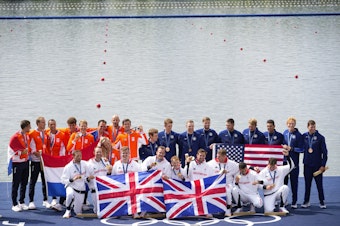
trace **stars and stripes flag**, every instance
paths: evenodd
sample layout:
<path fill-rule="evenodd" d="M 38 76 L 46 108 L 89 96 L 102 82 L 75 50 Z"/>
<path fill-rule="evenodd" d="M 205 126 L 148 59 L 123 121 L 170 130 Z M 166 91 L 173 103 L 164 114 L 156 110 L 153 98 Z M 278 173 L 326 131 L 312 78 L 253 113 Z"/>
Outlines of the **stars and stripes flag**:
<path fill-rule="evenodd" d="M 161 177 L 162 173 L 158 169 L 157 171 L 145 172 L 132 172 L 124 174 L 108 176 L 102 176 L 96 177 L 97 207 L 97 214 L 98 218 L 106 218 L 114 216 L 122 216 L 142 212 L 165 212 L 165 208 L 163 190 L 163 186 Z"/>
<path fill-rule="evenodd" d="M 251 166 L 255 167 L 256 166 L 261 169 L 267 166 L 269 157 L 273 157 L 277 159 L 277 165 L 282 165 L 283 161 L 282 146 L 280 145 L 276 145 L 254 144 L 244 144 L 246 145 L 238 144 L 231 144 L 219 143 L 214 146 L 213 152 L 215 157 L 217 152 L 221 148 L 227 149 L 227 157 L 232 160 L 236 162 L 246 162 L 249 167 Z"/>
<path fill-rule="evenodd" d="M 222 148 L 225 149 L 226 149 L 228 159 L 230 159 L 238 163 L 241 162 L 243 162 L 244 146 L 245 145 L 239 144 L 241 145 L 234 144 L 218 143 L 214 145 L 213 152 L 213 158 L 215 158 L 217 151 Z"/>
<path fill-rule="evenodd" d="M 248 166 L 252 166 L 254 167 L 256 166 L 262 169 L 268 165 L 268 159 L 272 157 L 277 159 L 277 165 L 283 165 L 283 156 L 284 158 L 282 151 L 283 149 L 281 145 L 274 145 L 254 144 L 250 145 L 246 144 L 244 148 L 244 161 Z"/>
<path fill-rule="evenodd" d="M 42 156 L 41 160 L 44 171 L 46 184 L 47 188 L 48 196 L 56 196 L 60 197 L 60 196 L 64 197 L 66 196 L 66 192 L 64 186 L 61 181 L 61 176 L 63 172 L 65 165 L 69 163 L 73 158 L 73 156 L 72 155 L 62 156 L 52 156 L 45 154 L 42 153 Z M 93 151 L 97 144 L 97 142 L 95 142 L 95 143 L 83 149 L 82 150 L 82 159 L 87 161 L 88 160 L 94 156 Z"/>
<path fill-rule="evenodd" d="M 166 207 L 166 216 L 170 219 L 183 217 L 190 216 L 195 216 L 225 212 L 226 210 L 226 177 L 222 175 L 214 175 L 216 176 L 207 177 L 202 179 L 189 182 L 184 182 L 171 179 L 163 180 L 164 192 L 164 200 Z"/>

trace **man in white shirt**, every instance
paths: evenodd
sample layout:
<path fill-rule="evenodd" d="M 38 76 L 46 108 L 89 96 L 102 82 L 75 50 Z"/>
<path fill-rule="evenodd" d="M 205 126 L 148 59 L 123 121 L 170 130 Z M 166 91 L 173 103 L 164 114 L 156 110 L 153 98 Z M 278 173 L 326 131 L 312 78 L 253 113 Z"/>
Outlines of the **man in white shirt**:
<path fill-rule="evenodd" d="M 287 150 L 284 150 L 283 153 L 287 158 L 288 165 L 278 166 L 276 164 L 278 159 L 272 158 L 269 159 L 268 166 L 261 171 L 259 175 L 263 179 L 264 183 L 263 187 L 264 199 L 264 212 L 273 212 L 275 208 L 275 202 L 278 201 L 280 202 L 280 212 L 289 213 L 289 212 L 284 206 L 287 200 L 290 188 L 286 185 L 284 185 L 284 179 L 287 174 L 294 168 L 294 161 L 290 160 L 289 153 Z"/>
<path fill-rule="evenodd" d="M 233 213 L 238 213 L 242 212 L 242 207 L 241 202 L 248 203 L 250 203 L 250 212 L 256 212 L 254 207 L 259 208 L 263 207 L 263 201 L 259 194 L 258 190 L 260 186 L 259 185 L 259 184 L 263 184 L 263 181 L 261 181 L 259 175 L 254 171 L 248 168 L 246 163 L 240 161 L 239 166 L 239 172 L 240 173 L 235 176 L 235 185 L 232 190 L 232 193 L 233 197 L 237 204 L 237 208 L 235 212 Z"/>
<path fill-rule="evenodd" d="M 142 164 L 142 169 L 143 171 L 156 170 L 161 170 L 162 172 L 162 177 L 166 177 L 169 178 L 171 174 L 171 167 L 170 163 L 166 160 L 165 155 L 165 151 L 166 151 L 164 146 L 159 146 L 157 149 L 156 155 L 154 156 L 150 156 L 145 159 Z"/>
<path fill-rule="evenodd" d="M 128 146 L 123 146 L 121 149 L 121 159 L 114 163 L 112 170 L 112 175 L 123 174 L 125 174 L 129 172 L 138 172 L 142 171 L 141 169 L 141 165 L 135 161 L 130 158 L 130 150 Z"/>
<path fill-rule="evenodd" d="M 95 186 L 96 188 L 95 180 L 94 180 L 96 176 L 104 176 L 110 174 L 111 174 L 112 168 L 112 167 L 106 158 L 103 157 L 103 152 L 101 147 L 97 147 L 94 149 L 94 153 L 95 157 L 90 159 L 87 161 L 88 167 L 88 173 L 89 175 L 87 179 L 93 203 L 94 208 L 93 209 L 94 213 L 97 213 L 97 200 Z"/>
<path fill-rule="evenodd" d="M 215 175 L 216 174 L 225 173 L 226 175 L 226 188 L 227 194 L 226 192 L 227 198 L 227 210 L 225 215 L 227 216 L 231 216 L 231 211 L 232 197 L 231 193 L 233 186 L 234 178 L 239 171 L 239 168 L 238 163 L 232 160 L 228 159 L 226 149 L 219 149 L 217 153 L 216 158 L 209 161 L 208 164 L 213 170 Z"/>
<path fill-rule="evenodd" d="M 214 172 L 212 168 L 207 163 L 205 159 L 206 157 L 206 151 L 202 148 L 197 151 L 196 158 L 194 161 L 190 161 L 190 155 L 186 160 L 187 164 L 184 169 L 187 175 L 187 180 L 190 181 L 201 179 L 207 177 L 214 175 Z"/>
<path fill-rule="evenodd" d="M 73 153 L 73 160 L 65 166 L 62 174 L 61 179 L 62 183 L 65 184 L 66 192 L 66 210 L 63 218 L 71 218 L 71 207 L 74 202 L 74 213 L 78 214 L 82 213 L 82 204 L 84 200 L 86 189 L 85 183 L 88 176 L 88 172 L 87 165 L 86 161 L 82 160 L 82 154 L 80 150 L 75 150 Z"/>

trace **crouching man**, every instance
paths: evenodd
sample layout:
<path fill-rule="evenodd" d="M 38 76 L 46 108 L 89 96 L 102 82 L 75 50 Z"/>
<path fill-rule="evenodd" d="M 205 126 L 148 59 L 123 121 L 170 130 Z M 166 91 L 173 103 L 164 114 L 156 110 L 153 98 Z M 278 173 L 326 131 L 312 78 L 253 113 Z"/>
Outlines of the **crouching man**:
<path fill-rule="evenodd" d="M 80 150 L 75 150 L 73 153 L 73 160 L 67 164 L 64 168 L 61 178 L 62 183 L 65 184 L 66 192 L 66 210 L 63 218 L 71 218 L 71 210 L 73 205 L 74 205 L 73 209 L 76 214 L 82 214 L 82 206 L 86 189 L 85 183 L 88 176 L 87 164 L 86 161 L 82 160 L 82 154 Z"/>

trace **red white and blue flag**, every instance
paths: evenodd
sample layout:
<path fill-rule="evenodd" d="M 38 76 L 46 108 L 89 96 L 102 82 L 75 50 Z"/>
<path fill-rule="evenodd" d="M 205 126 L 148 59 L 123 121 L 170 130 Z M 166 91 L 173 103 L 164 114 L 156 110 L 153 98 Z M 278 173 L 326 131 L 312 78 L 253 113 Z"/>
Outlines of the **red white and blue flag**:
<path fill-rule="evenodd" d="M 261 170 L 267 166 L 269 158 L 276 158 L 277 160 L 277 165 L 283 165 L 283 157 L 282 149 L 283 149 L 281 145 L 272 145 L 256 144 L 250 145 L 246 144 L 244 148 L 244 161 L 248 166 L 259 167 Z"/>
<path fill-rule="evenodd" d="M 71 161 L 72 161 L 73 157 L 72 155 L 62 156 L 51 156 L 46 154 L 42 154 L 42 163 L 44 171 L 46 184 L 47 188 L 48 196 L 56 196 L 60 197 L 60 196 L 64 197 L 66 196 L 66 192 L 64 186 L 61 181 L 61 177 L 63 172 L 64 167 Z M 93 151 L 97 144 L 97 142 L 95 142 L 95 143 L 83 149 L 82 150 L 82 159 L 86 161 L 93 157 L 94 156 Z"/>
<path fill-rule="evenodd" d="M 98 218 L 106 218 L 116 216 L 122 216 L 142 212 L 165 212 L 163 189 L 163 185 L 161 177 L 161 171 L 153 171 L 149 172 L 134 172 L 118 175 L 96 177 L 97 206 L 97 214 Z"/>
<path fill-rule="evenodd" d="M 202 179 L 189 182 L 183 182 L 171 179 L 163 180 L 164 192 L 164 200 L 166 207 L 166 216 L 170 219 L 191 216 L 195 216 L 225 212 L 226 210 L 226 177 L 222 175 L 214 175 L 216 176 L 207 177 Z"/>
<path fill-rule="evenodd" d="M 8 174 L 9 176 L 12 172 L 12 157 L 20 150 L 22 150 L 26 148 L 20 141 L 18 134 L 19 133 L 15 133 L 10 139 L 10 141 L 8 147 Z"/>
<path fill-rule="evenodd" d="M 244 145 L 240 144 L 239 145 L 235 144 L 218 143 L 214 145 L 213 152 L 213 158 L 215 158 L 217 151 L 222 148 L 222 149 L 226 149 L 228 159 L 230 159 L 238 163 L 241 162 L 243 162 L 244 149 Z"/>

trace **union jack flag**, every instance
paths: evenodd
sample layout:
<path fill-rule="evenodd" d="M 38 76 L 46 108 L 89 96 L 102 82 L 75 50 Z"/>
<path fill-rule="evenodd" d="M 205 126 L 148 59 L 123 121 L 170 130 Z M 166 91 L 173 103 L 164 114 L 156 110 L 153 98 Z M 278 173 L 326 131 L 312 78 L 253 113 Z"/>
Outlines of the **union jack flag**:
<path fill-rule="evenodd" d="M 213 158 L 215 158 L 217 151 L 222 148 L 225 149 L 226 149 L 228 159 L 230 159 L 238 163 L 241 162 L 243 162 L 244 150 L 244 145 L 238 145 L 222 143 L 219 143 L 214 145 L 213 154 Z"/>
<path fill-rule="evenodd" d="M 161 171 L 152 171 L 150 172 L 134 172 L 118 175 L 96 177 L 97 205 L 97 216 L 100 218 L 106 218 L 114 216 L 122 216 L 142 212 L 165 212 L 165 208 L 163 190 L 163 186 L 161 178 Z"/>
<path fill-rule="evenodd" d="M 226 210 L 226 177 L 222 175 L 214 175 L 216 176 L 207 177 L 202 179 L 189 182 L 183 182 L 171 179 L 163 180 L 164 192 L 164 199 L 166 207 L 166 216 L 170 219 L 188 216 L 195 216 L 225 212 Z"/>

